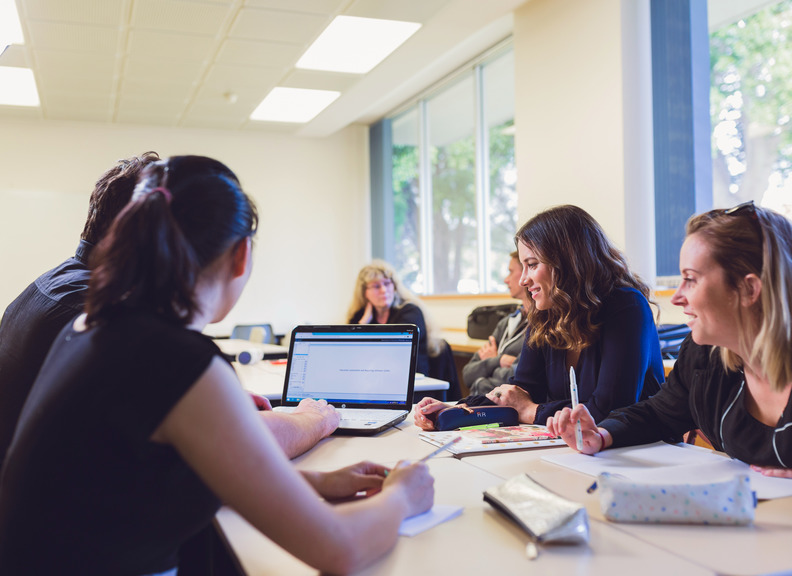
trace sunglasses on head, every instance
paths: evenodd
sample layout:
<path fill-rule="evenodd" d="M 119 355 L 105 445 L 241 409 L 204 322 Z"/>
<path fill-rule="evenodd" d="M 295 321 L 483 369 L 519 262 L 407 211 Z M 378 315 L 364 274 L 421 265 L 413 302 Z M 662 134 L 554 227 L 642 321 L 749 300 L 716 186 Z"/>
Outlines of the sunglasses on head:
<path fill-rule="evenodd" d="M 755 217 L 756 213 L 754 202 L 753 200 L 749 200 L 749 201 L 739 204 L 731 208 L 724 210 L 724 215 L 735 215 L 744 212 L 751 214 Z"/>

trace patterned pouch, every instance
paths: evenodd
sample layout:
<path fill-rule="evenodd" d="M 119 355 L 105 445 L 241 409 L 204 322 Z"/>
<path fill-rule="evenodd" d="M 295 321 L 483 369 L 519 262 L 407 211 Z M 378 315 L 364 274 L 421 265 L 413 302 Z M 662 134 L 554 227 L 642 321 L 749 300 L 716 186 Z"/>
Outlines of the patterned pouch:
<path fill-rule="evenodd" d="M 595 489 L 599 489 L 601 510 L 608 520 L 616 522 L 745 525 L 753 523 L 757 495 L 751 490 L 750 477 L 742 474 L 714 483 L 690 484 L 658 484 L 634 481 L 617 475 L 602 473 L 598 477 Z"/>

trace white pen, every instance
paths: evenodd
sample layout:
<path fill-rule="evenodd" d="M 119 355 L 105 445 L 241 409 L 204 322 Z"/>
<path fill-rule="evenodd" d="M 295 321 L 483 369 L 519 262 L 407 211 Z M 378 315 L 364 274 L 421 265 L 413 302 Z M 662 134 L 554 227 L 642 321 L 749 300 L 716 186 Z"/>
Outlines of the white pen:
<path fill-rule="evenodd" d="M 574 367 L 570 367 L 570 390 L 572 406 L 573 411 L 577 406 L 579 402 L 578 391 Z M 580 420 L 578 419 L 575 424 L 576 447 L 578 451 L 582 451 L 583 446 L 582 431 L 582 426 Z"/>

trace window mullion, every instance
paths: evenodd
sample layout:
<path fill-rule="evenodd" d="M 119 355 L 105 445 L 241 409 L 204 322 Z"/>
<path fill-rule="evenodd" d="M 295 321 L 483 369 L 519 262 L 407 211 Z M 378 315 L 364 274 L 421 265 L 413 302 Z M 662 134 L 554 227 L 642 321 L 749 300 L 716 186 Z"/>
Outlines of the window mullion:
<path fill-rule="evenodd" d="M 419 183 L 421 203 L 420 217 L 421 237 L 420 245 L 421 255 L 421 265 L 425 280 L 425 294 L 434 294 L 433 237 L 432 206 L 431 160 L 429 146 L 429 132 L 427 114 L 427 104 L 426 100 L 419 101 L 418 112 L 419 136 Z"/>
<path fill-rule="evenodd" d="M 489 291 L 489 280 L 487 271 L 490 246 L 489 182 L 488 176 L 489 168 L 488 150 L 489 146 L 486 125 L 483 80 L 483 67 L 479 65 L 474 68 L 474 105 L 475 113 L 474 130 L 476 161 L 476 187 L 477 209 L 476 216 L 477 220 L 478 276 L 479 291 L 485 293 Z"/>

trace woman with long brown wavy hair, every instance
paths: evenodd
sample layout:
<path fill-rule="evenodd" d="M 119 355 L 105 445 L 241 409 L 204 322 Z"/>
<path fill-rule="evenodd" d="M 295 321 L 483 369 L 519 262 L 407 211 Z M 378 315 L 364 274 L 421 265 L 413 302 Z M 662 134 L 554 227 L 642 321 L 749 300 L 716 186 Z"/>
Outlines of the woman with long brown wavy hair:
<path fill-rule="evenodd" d="M 518 411 L 521 422 L 542 424 L 559 409 L 570 405 L 569 368 L 573 367 L 576 371 L 580 402 L 587 406 L 595 420 L 603 419 L 612 409 L 632 404 L 657 392 L 663 379 L 663 367 L 656 327 L 649 304 L 649 288 L 630 270 L 622 253 L 611 244 L 601 227 L 587 212 L 576 206 L 564 205 L 547 210 L 535 216 L 522 226 L 514 237 L 523 271 L 520 283 L 530 294 L 526 341 L 511 383 L 498 386 L 486 395 L 461 400 L 467 404 L 494 404 L 513 407 Z M 415 423 L 425 429 L 432 429 L 431 415 L 444 406 L 425 398 L 416 409 Z"/>

